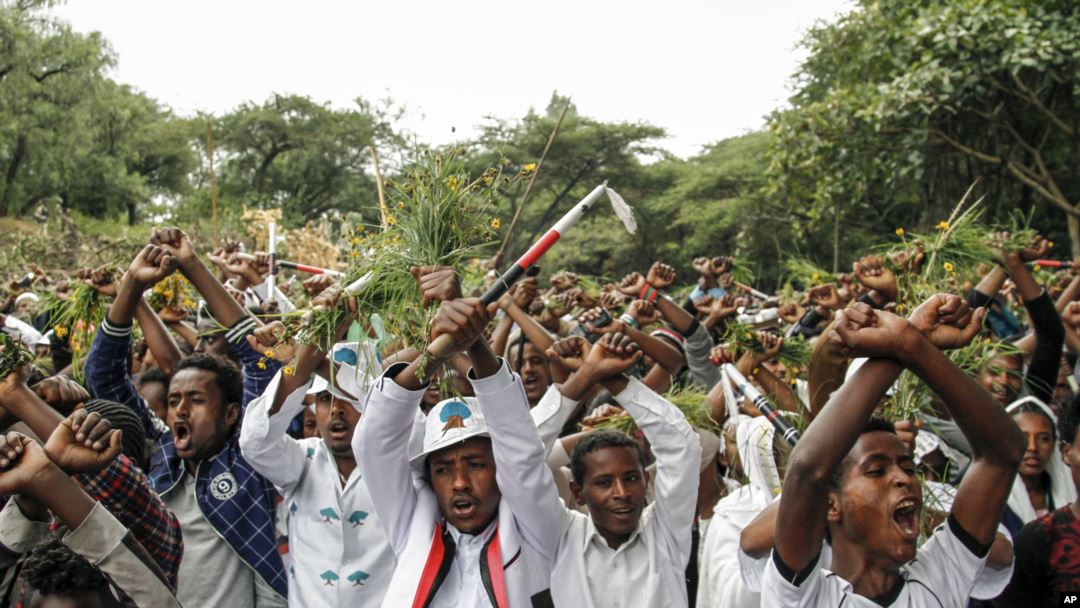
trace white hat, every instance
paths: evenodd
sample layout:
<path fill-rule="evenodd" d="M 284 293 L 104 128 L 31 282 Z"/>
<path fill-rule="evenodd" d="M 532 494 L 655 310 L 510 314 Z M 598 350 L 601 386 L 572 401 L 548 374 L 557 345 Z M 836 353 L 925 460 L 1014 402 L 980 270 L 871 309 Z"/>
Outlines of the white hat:
<path fill-rule="evenodd" d="M 413 466 L 423 466 L 428 455 L 460 442 L 474 437 L 489 436 L 488 428 L 474 397 L 449 398 L 439 402 L 426 417 L 422 452 L 409 460 Z"/>
<path fill-rule="evenodd" d="M 17 305 L 23 301 L 30 300 L 35 303 L 39 302 L 40 300 L 39 296 L 31 292 L 25 292 L 16 297 L 14 304 Z"/>
<path fill-rule="evenodd" d="M 305 393 L 307 395 L 316 395 L 324 391 L 330 392 L 334 397 L 348 402 L 357 410 L 362 412 L 361 404 L 358 398 L 351 397 L 338 388 L 331 385 L 328 381 L 316 373 L 311 385 Z"/>

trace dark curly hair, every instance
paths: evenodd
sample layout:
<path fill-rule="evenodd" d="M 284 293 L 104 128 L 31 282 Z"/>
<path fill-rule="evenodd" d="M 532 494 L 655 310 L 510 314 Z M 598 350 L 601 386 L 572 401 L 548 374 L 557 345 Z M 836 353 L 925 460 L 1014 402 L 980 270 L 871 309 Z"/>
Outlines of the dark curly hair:
<path fill-rule="evenodd" d="M 62 543 L 59 537 L 54 536 L 32 550 L 24 562 L 22 570 L 22 576 L 31 591 L 43 595 L 69 595 L 82 592 L 108 593 L 109 582 L 101 572 Z"/>
<path fill-rule="evenodd" d="M 92 399 L 83 404 L 86 411 L 92 413 L 96 412 L 109 422 L 112 428 L 122 430 L 122 453 L 132 460 L 136 466 L 146 470 L 146 446 L 145 427 L 142 421 L 132 409 L 122 404 L 112 401 L 96 399 Z"/>
<path fill-rule="evenodd" d="M 886 432 L 896 434 L 895 424 L 884 417 L 874 416 L 869 419 L 860 432 L 860 436 L 872 432 Z M 849 459 L 845 456 L 841 463 L 837 466 L 829 480 L 829 489 L 833 491 L 839 491 L 843 476 L 850 465 Z"/>
<path fill-rule="evenodd" d="M 241 404 L 243 392 L 243 380 L 242 375 L 238 367 L 226 358 L 220 356 L 202 353 L 195 353 L 182 359 L 177 366 L 177 372 L 193 368 L 208 371 L 215 374 L 215 383 L 222 396 L 222 407 L 234 403 Z"/>
<path fill-rule="evenodd" d="M 1080 425 L 1080 395 L 1074 395 L 1065 401 L 1061 406 L 1058 418 L 1057 427 L 1057 431 L 1061 441 L 1072 444 L 1076 437 L 1077 430 Z"/>
<path fill-rule="evenodd" d="M 640 445 L 631 437 L 624 432 L 611 429 L 603 429 L 588 434 L 578 442 L 573 451 L 570 467 L 573 479 L 577 484 L 583 485 L 586 472 L 585 459 L 588 454 L 601 449 L 610 448 L 630 448 L 636 455 L 639 463 L 644 469 L 645 461 Z"/>

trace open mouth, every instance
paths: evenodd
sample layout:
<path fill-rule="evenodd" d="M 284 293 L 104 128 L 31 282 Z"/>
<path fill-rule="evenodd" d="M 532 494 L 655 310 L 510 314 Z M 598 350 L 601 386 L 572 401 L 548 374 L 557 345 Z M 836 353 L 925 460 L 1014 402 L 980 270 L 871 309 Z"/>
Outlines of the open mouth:
<path fill-rule="evenodd" d="M 633 519 L 636 509 L 632 506 L 624 506 L 615 508 L 609 510 L 616 518 L 626 520 Z"/>
<path fill-rule="evenodd" d="M 893 519 L 902 535 L 905 540 L 914 541 L 918 539 L 919 531 L 919 513 L 920 509 L 919 501 L 912 497 L 908 497 L 901 500 L 897 505 L 893 513 Z"/>
<path fill-rule="evenodd" d="M 351 429 L 348 424 L 342 421 L 334 421 L 329 426 L 329 433 L 332 438 L 339 439 L 351 437 Z"/>
<path fill-rule="evenodd" d="M 476 514 L 478 508 L 475 502 L 462 498 L 454 499 L 451 503 L 451 511 L 457 518 L 466 519 L 471 517 Z"/>
<path fill-rule="evenodd" d="M 173 434 L 174 445 L 176 449 L 181 451 L 189 448 L 191 443 L 191 429 L 187 422 L 178 420 L 173 423 L 172 435 Z"/>

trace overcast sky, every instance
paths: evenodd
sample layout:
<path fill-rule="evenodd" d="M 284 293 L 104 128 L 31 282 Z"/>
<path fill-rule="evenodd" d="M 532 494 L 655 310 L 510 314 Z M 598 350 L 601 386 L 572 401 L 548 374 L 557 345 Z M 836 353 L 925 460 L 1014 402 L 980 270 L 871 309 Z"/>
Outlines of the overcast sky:
<path fill-rule="evenodd" d="M 402 124 L 427 142 L 444 143 L 471 132 L 489 114 L 513 119 L 532 107 L 543 109 L 554 91 L 571 95 L 581 114 L 607 121 L 645 121 L 666 128 L 670 137 L 661 144 L 681 157 L 696 154 L 704 144 L 762 127 L 766 113 L 783 104 L 790 93 L 790 77 L 805 54 L 797 45 L 802 33 L 818 19 L 831 20 L 852 6 L 850 0 L 793 0 L 754 2 L 728 0 L 602 1 L 386 0 L 382 2 L 296 0 L 71 0 L 53 10 L 80 31 L 102 31 L 119 57 L 113 77 L 140 89 L 183 114 L 205 111 L 223 114 L 247 99 L 261 102 L 275 92 L 304 94 L 342 108 L 358 96 L 373 100 L 389 96 L 411 110 Z"/>

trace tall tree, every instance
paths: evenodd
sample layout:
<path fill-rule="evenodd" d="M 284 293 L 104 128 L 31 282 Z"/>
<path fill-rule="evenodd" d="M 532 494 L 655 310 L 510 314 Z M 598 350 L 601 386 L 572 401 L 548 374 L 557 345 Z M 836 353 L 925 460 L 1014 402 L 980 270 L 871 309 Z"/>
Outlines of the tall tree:
<path fill-rule="evenodd" d="M 367 173 L 370 162 L 369 147 L 377 141 L 394 138 L 393 132 L 367 104 L 358 99 L 356 109 L 337 110 L 302 96 L 275 95 L 261 105 L 247 103 L 220 119 L 216 132 L 223 160 L 220 183 L 223 201 L 227 204 L 282 208 L 286 222 L 303 223 L 331 210 L 347 211 L 375 206 L 376 190 L 373 178 Z"/>
<path fill-rule="evenodd" d="M 990 217 L 999 219 L 1011 209 L 1038 206 L 1044 227 L 1067 214 L 1074 252 L 1080 255 L 1080 183 L 1073 177 L 1080 158 L 1078 121 L 1080 7 L 1073 2 L 1050 0 L 1045 2 L 961 0 L 947 2 L 886 0 L 862 2 L 835 23 L 817 25 L 803 41 L 811 53 L 794 78 L 797 89 L 790 109 L 774 112 L 769 124 L 776 138 L 772 152 L 768 194 L 806 212 L 811 229 L 830 223 L 834 229 L 833 264 L 840 265 L 846 232 L 860 232 L 860 223 L 880 233 L 895 226 L 941 218 L 973 181 L 980 178 Z"/>

